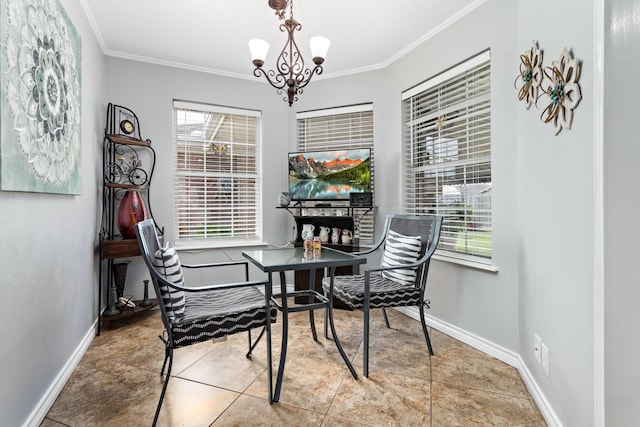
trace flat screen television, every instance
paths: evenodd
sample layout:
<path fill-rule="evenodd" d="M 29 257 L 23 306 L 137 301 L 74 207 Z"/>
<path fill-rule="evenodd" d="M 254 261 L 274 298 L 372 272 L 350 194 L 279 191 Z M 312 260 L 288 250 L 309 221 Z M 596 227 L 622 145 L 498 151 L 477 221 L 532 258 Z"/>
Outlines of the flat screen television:
<path fill-rule="evenodd" d="M 292 201 L 324 201 L 349 200 L 349 194 L 356 192 L 369 192 L 371 188 L 370 158 L 371 149 L 360 149 L 335 150 L 319 151 L 293 152 L 288 153 L 288 164 L 289 168 L 288 183 L 289 195 Z"/>

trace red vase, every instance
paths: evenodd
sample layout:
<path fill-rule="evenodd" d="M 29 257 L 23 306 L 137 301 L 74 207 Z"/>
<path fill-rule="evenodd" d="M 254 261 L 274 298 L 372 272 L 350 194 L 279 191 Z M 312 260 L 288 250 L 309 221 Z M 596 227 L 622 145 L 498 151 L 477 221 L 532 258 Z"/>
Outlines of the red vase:
<path fill-rule="evenodd" d="M 130 190 L 126 192 L 119 205 L 117 219 L 117 226 L 123 238 L 127 239 L 132 238 L 136 238 L 134 227 L 137 223 L 146 219 L 147 219 L 147 211 L 143 200 L 139 192 Z"/>

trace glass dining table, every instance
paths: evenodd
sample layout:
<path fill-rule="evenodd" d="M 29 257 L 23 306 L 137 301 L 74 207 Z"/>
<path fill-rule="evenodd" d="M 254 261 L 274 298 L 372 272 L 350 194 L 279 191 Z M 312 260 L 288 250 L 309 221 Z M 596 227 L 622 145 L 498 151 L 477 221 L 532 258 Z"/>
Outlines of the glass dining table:
<path fill-rule="evenodd" d="M 279 401 L 287 353 L 288 333 L 288 314 L 293 312 L 308 311 L 313 338 L 317 342 L 317 335 L 315 327 L 314 310 L 328 308 L 332 301 L 312 288 L 315 278 L 315 270 L 324 268 L 328 271 L 325 277 L 332 277 L 337 267 L 358 265 L 367 262 L 365 257 L 324 247 L 319 251 L 306 250 L 302 247 L 289 247 L 285 248 L 272 248 L 242 251 L 243 256 L 268 275 L 269 286 L 266 286 L 266 299 L 271 301 L 282 314 L 282 337 L 280 358 L 276 381 L 275 390 L 271 390 L 271 381 L 269 381 L 270 388 L 269 393 L 270 403 Z M 309 270 L 309 289 L 293 290 L 287 290 L 285 272 L 297 270 Z M 335 330 L 332 316 L 328 316 L 334 343 L 353 377 L 357 380 L 357 374 L 342 347 Z M 271 339 L 267 340 L 268 373 L 270 379 L 272 374 Z M 273 273 L 279 273 L 280 285 L 280 292 L 273 292 Z M 271 327 L 270 311 L 267 309 L 267 328 Z M 290 305 L 287 298 L 296 297 L 296 303 Z"/>

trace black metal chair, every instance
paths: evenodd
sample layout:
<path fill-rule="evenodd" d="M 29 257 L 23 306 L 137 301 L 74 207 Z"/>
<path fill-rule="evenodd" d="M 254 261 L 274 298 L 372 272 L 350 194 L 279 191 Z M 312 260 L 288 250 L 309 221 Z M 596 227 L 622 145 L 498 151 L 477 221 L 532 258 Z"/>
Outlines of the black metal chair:
<path fill-rule="evenodd" d="M 272 342 L 270 323 L 275 322 L 277 312 L 260 288 L 267 285 L 266 281 L 249 281 L 249 270 L 247 261 L 189 265 L 181 264 L 174 247 L 167 245 L 161 247 L 153 220 L 149 219 L 136 224 L 135 229 L 141 252 L 150 274 L 159 303 L 162 321 L 165 329 L 165 337 L 159 336 L 165 345 L 165 356 L 160 375 L 162 376 L 167 366 L 166 375 L 152 425 L 156 425 L 170 377 L 172 365 L 174 349 L 225 336 L 247 331 L 249 338 L 249 350 L 245 357 L 250 358 L 253 350 L 266 331 L 268 343 Z M 212 268 L 244 265 L 245 281 L 231 284 L 219 284 L 196 287 L 185 287 L 181 268 Z M 267 355 L 269 390 L 272 391 L 271 359 L 270 345 L 268 344 Z M 251 328 L 263 328 L 253 344 L 251 337 Z"/>
<path fill-rule="evenodd" d="M 425 320 L 424 308 L 429 308 L 430 301 L 425 298 L 425 290 L 430 260 L 438 244 L 443 217 L 432 215 L 417 216 L 401 215 L 387 215 L 382 237 L 370 250 L 359 252 L 355 254 L 369 254 L 380 248 L 384 250 L 380 267 L 365 269 L 364 274 L 340 276 L 335 276 L 333 271 L 323 279 L 323 289 L 330 302 L 327 311 L 329 321 L 333 323 L 333 295 L 351 308 L 363 310 L 364 326 L 363 375 L 368 378 L 369 338 L 369 327 L 370 309 L 382 308 L 386 327 L 391 328 L 384 308 L 407 306 L 419 306 L 422 327 L 429 353 L 433 356 L 433 351 Z M 325 321 L 325 337 L 327 330 Z"/>

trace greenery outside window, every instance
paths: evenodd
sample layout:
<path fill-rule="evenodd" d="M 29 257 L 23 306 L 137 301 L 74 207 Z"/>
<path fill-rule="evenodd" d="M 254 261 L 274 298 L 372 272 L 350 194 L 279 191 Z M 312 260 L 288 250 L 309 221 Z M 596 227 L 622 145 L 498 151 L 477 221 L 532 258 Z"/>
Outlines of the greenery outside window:
<path fill-rule="evenodd" d="M 260 170 L 261 112 L 174 100 L 174 122 L 176 170 L 175 177 L 175 238 L 177 247 L 206 247 L 244 245 L 261 242 L 262 236 L 261 176 Z"/>
<path fill-rule="evenodd" d="M 465 261 L 491 264 L 492 250 L 492 221 L 491 127 L 490 52 L 486 51 L 446 71 L 403 93 L 403 199 L 407 213 L 420 215 L 433 213 L 443 215 L 444 219 L 438 250 L 439 255 Z"/>

